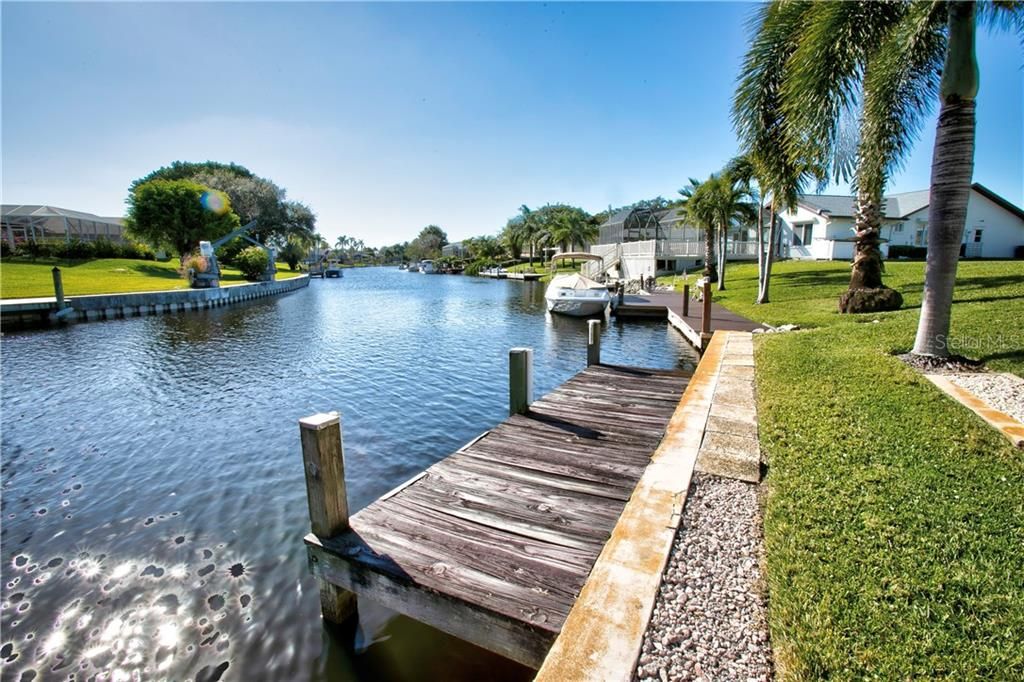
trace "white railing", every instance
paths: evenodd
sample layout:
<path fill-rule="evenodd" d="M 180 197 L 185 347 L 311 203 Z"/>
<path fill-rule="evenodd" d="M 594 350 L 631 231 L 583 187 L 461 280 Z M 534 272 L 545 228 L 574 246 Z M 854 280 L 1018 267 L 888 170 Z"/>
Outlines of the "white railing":
<path fill-rule="evenodd" d="M 757 255 L 757 243 L 750 241 L 730 241 L 728 243 L 727 254 L 730 255 L 756 257 Z"/>
<path fill-rule="evenodd" d="M 704 247 L 703 241 L 683 241 L 659 240 L 657 247 L 657 255 L 661 258 L 684 257 L 700 257 L 703 255 Z"/>

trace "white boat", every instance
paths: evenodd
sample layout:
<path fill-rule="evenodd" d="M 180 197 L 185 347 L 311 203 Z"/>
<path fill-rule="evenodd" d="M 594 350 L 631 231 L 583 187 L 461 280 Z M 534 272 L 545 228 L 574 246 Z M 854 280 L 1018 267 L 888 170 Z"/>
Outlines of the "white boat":
<path fill-rule="evenodd" d="M 607 286 L 575 273 L 554 277 L 546 290 L 545 295 L 548 312 L 581 317 L 603 314 L 612 301 Z"/>
<path fill-rule="evenodd" d="M 344 277 L 340 261 L 331 259 L 323 267 L 323 278 L 339 278 Z"/>
<path fill-rule="evenodd" d="M 416 263 L 410 263 L 407 268 L 408 273 L 409 272 L 419 272 L 419 265 Z"/>
<path fill-rule="evenodd" d="M 437 274 L 432 260 L 424 260 L 420 262 L 419 271 L 424 274 Z"/>

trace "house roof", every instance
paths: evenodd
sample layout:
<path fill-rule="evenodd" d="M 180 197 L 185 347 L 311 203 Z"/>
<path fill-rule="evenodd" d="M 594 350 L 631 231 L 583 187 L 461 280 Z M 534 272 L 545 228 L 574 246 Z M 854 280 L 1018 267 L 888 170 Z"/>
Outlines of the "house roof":
<path fill-rule="evenodd" d="M 844 195 L 827 195 L 803 194 L 798 197 L 798 204 L 818 213 L 827 213 L 833 217 L 854 217 L 855 197 Z M 885 205 L 884 215 L 888 218 L 904 218 L 928 206 L 930 202 L 930 189 L 888 195 L 884 197 Z M 972 183 L 972 189 L 1024 220 L 1024 211 L 1007 200 L 1001 197 L 979 183 Z"/>
<path fill-rule="evenodd" d="M 105 217 L 83 212 L 43 205 L 23 205 L 3 204 L 0 208 L 0 214 L 4 217 L 26 217 L 47 218 L 54 217 L 67 218 L 119 225 L 123 225 L 123 219 L 119 217 Z"/>

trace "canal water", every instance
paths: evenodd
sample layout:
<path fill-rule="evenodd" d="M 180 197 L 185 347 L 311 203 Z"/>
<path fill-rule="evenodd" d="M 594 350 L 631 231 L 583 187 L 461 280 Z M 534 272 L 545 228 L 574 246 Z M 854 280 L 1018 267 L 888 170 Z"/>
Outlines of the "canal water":
<path fill-rule="evenodd" d="M 371 604 L 360 604 L 360 626 L 353 632 L 322 626 L 315 584 L 308 574 L 302 540 L 308 521 L 297 419 L 333 409 L 342 413 L 350 506 L 357 510 L 507 416 L 507 349 L 522 345 L 535 348 L 535 394 L 542 395 L 584 367 L 586 322 L 545 314 L 542 285 L 367 268 L 346 271 L 343 280 L 317 280 L 296 293 L 220 309 L 5 334 L 0 345 L 2 380 L 2 532 L 2 678 L 82 680 L 104 672 L 107 679 L 304 680 L 530 679 L 530 671 Z M 602 353 L 606 361 L 662 368 L 692 368 L 698 358 L 666 322 L 612 322 L 602 328 Z"/>

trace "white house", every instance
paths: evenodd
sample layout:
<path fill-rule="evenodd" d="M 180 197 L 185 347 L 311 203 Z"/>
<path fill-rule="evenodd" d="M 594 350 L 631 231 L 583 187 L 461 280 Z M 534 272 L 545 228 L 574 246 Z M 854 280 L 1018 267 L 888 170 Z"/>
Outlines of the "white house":
<path fill-rule="evenodd" d="M 853 222 L 854 198 L 849 196 L 825 195 L 800 195 L 796 210 L 780 212 L 779 255 L 784 258 L 830 260 L 853 260 Z M 980 184 L 973 183 L 970 194 L 961 256 L 972 258 L 1013 258 L 1017 247 L 1024 247 L 1024 211 Z M 888 258 L 890 246 L 927 247 L 929 189 L 886 196 L 881 237 L 888 241 L 882 245 L 883 254 Z"/>

